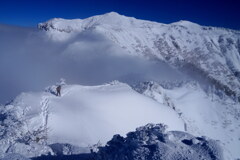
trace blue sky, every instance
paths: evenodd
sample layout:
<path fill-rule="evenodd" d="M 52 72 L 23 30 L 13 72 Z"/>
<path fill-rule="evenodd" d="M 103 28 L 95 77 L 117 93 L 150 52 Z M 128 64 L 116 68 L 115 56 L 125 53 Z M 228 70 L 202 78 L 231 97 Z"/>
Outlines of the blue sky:
<path fill-rule="evenodd" d="M 144 19 L 164 23 L 169 23 L 181 20 L 188 20 L 203 25 L 225 27 L 240 30 L 240 0 L 104 0 L 40 0 L 0 0 L 0 23 L 5 24 L 12 24 L 20 26 L 35 26 L 40 22 L 42 22 L 52 18 L 58 17 L 71 19 L 76 18 L 86 18 L 95 15 L 103 14 L 112 11 L 114 11 L 127 16 L 132 16 L 140 19 Z"/>

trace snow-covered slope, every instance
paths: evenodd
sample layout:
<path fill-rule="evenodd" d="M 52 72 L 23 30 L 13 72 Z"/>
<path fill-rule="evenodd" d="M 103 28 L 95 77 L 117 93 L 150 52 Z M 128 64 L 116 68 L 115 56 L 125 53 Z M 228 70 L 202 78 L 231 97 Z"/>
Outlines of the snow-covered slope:
<path fill-rule="evenodd" d="M 163 60 L 174 66 L 195 74 L 201 77 L 207 81 L 214 84 L 218 88 L 225 91 L 229 95 L 239 97 L 240 91 L 240 32 L 238 31 L 220 28 L 200 26 L 201 25 L 186 21 L 181 21 L 169 24 L 164 24 L 148 21 L 135 19 L 135 18 L 123 16 L 113 12 L 84 19 L 67 20 L 63 19 L 53 19 L 39 24 L 39 28 L 47 31 L 46 34 L 50 36 L 52 40 L 66 40 L 73 37 L 79 33 L 91 31 L 92 32 L 100 33 L 110 40 L 124 49 L 130 54 L 145 57 L 152 59 Z"/>
<path fill-rule="evenodd" d="M 133 87 L 136 91 L 126 84 L 118 82 L 113 82 L 108 84 L 97 86 L 63 85 L 63 89 L 62 97 L 58 97 L 54 95 L 55 87 L 48 87 L 45 92 L 37 92 L 23 93 L 17 97 L 14 101 L 7 105 L 0 108 L 1 126 L 0 131 L 1 141 L 0 153 L 2 157 L 6 153 L 19 153 L 29 157 L 34 157 L 43 154 L 57 154 L 56 146 L 60 146 L 65 149 L 64 154 L 75 154 L 89 151 L 88 147 L 99 142 L 104 144 L 115 134 L 119 134 L 124 135 L 135 128 L 150 123 L 163 123 L 169 126 L 169 130 L 175 130 L 188 132 L 196 136 L 206 136 L 220 141 L 224 149 L 224 153 L 225 157 L 240 157 L 238 150 L 240 134 L 240 125 L 239 116 L 240 112 L 238 104 L 223 94 L 221 100 L 211 89 L 208 94 L 202 90 L 196 83 L 171 84 L 167 83 L 159 85 L 153 82 L 142 83 Z"/>
<path fill-rule="evenodd" d="M 209 89 L 207 93 L 201 89 L 198 84 L 192 82 L 180 84 L 171 84 L 167 83 L 159 85 L 159 84 L 152 82 L 146 82 L 135 86 L 134 87 L 138 92 L 150 97 L 161 104 L 168 106 L 177 113 L 185 123 L 185 129 L 187 132 L 197 136 L 205 135 L 209 137 L 214 139 L 219 140 L 224 144 L 225 148 L 225 152 L 230 152 L 235 158 L 240 157 L 239 149 L 240 143 L 240 118 L 240 112 L 239 103 L 237 103 L 232 100 L 222 92 L 217 91 L 213 91 L 213 89 Z"/>
<path fill-rule="evenodd" d="M 98 86 L 64 85 L 62 91 L 62 96 L 58 97 L 51 93 L 51 88 L 45 92 L 31 93 L 23 93 L 19 96 L 10 104 L 0 108 L 1 125 L 0 136 L 0 154 L 2 157 L 4 153 L 19 153 L 28 157 L 32 157 L 55 152 L 48 145 L 60 143 L 62 144 L 67 143 L 77 147 L 86 147 L 95 144 L 99 141 L 104 144 L 115 134 L 119 134 L 123 135 L 139 126 L 149 123 L 163 123 L 169 126 L 169 130 L 184 130 L 184 122 L 179 118 L 178 114 L 166 106 L 160 104 L 150 98 L 140 94 L 127 85 L 119 82 L 112 82 L 114 83 Z"/>

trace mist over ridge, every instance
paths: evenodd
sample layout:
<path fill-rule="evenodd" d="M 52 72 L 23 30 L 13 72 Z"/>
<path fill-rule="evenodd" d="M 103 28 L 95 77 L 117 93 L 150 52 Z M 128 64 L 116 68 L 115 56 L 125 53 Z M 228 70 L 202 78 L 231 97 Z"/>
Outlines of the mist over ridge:
<path fill-rule="evenodd" d="M 159 81 L 173 80 L 181 78 L 184 79 L 180 72 L 176 71 L 164 62 L 156 61 L 149 61 L 145 59 L 127 54 L 126 51 L 107 39 L 102 35 L 98 33 L 89 31 L 79 33 L 69 40 L 61 42 L 55 42 L 48 38 L 43 31 L 40 31 L 35 28 L 28 28 L 0 25 L 0 32 L 1 36 L 0 39 L 0 73 L 1 77 L 0 82 L 0 87 L 4 94 L 1 95 L 0 100 L 1 103 L 5 103 L 13 98 L 20 93 L 26 91 L 37 91 L 42 90 L 47 86 L 56 83 L 61 78 L 66 79 L 68 83 L 75 83 L 87 85 L 94 85 L 106 83 L 114 80 L 118 80 L 129 83 L 134 83 L 142 81 L 150 81 L 148 80 Z"/>

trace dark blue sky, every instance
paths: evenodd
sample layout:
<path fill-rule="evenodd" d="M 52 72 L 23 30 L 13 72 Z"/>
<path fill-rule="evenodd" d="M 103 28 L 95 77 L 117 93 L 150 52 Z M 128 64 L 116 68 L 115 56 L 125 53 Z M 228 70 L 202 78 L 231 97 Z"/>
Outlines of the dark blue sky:
<path fill-rule="evenodd" d="M 103 14 L 107 12 L 114 11 L 127 16 L 132 16 L 137 18 L 155 21 L 165 23 L 169 23 L 181 20 L 188 20 L 203 25 L 225 27 L 240 30 L 240 0 L 104 0 L 39 0 L 0 0 L 0 23 L 5 24 L 12 24 L 22 26 L 35 26 L 39 23 L 55 17 L 68 18 L 68 19 L 77 18 L 86 18 L 94 15 Z"/>

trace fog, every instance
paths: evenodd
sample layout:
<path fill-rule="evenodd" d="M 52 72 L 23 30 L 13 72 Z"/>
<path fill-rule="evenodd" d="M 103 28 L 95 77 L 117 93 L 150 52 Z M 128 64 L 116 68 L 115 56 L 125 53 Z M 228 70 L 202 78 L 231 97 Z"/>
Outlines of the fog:
<path fill-rule="evenodd" d="M 151 80 L 156 81 L 169 81 L 185 79 L 186 77 L 163 62 L 150 61 L 143 58 L 137 58 L 136 56 L 132 56 L 124 50 L 105 38 L 101 35 L 88 31 L 79 34 L 68 40 L 60 42 L 53 41 L 46 36 L 44 31 L 40 31 L 35 28 L 23 28 L 4 25 L 0 25 L 0 104 L 3 104 L 9 101 L 22 92 L 29 91 L 41 91 L 47 86 L 56 83 L 61 78 L 66 79 L 67 83 L 71 84 L 73 83 L 85 85 L 96 85 L 105 83 L 116 80 L 132 84 L 141 81 L 147 81 Z"/>

